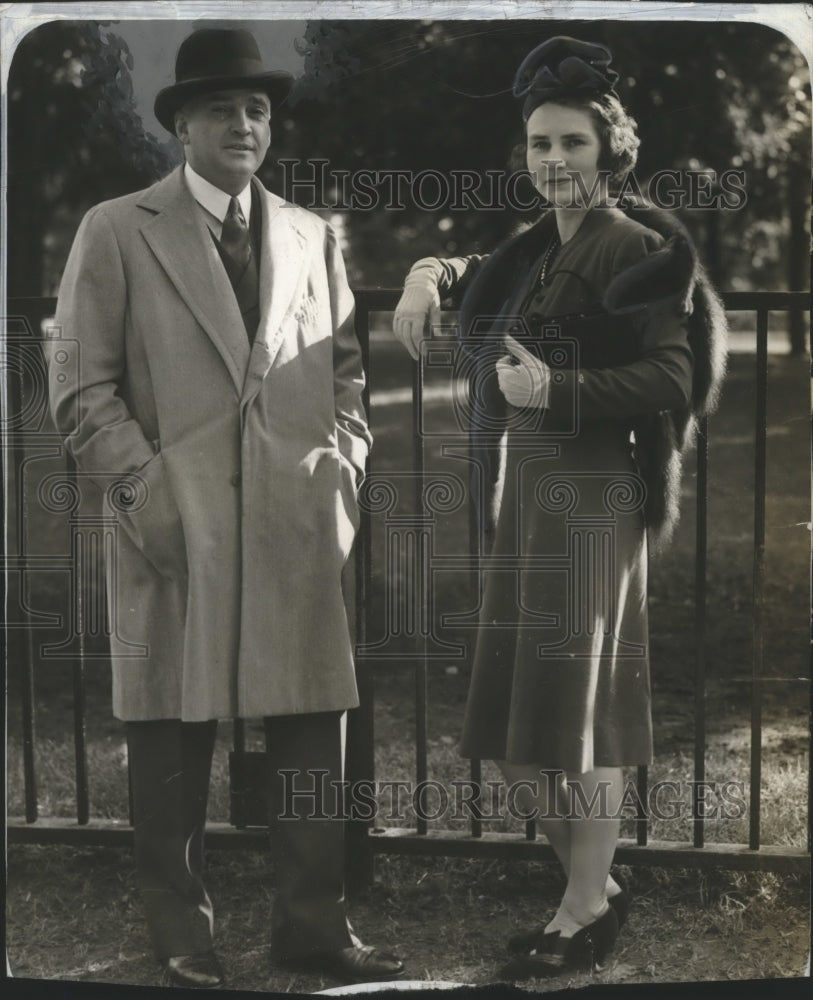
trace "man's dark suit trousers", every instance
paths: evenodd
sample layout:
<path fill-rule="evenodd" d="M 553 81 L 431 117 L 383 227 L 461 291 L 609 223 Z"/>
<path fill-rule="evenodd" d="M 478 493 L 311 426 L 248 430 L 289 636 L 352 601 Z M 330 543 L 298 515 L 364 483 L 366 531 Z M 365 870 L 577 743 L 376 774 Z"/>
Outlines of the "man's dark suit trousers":
<path fill-rule="evenodd" d="M 295 958 L 321 951 L 343 948 L 351 945 L 343 895 L 344 829 L 339 800 L 328 782 L 342 778 L 340 712 L 327 712 L 266 718 L 267 787 L 271 841 L 275 864 L 275 899 L 271 920 L 271 950 L 276 959 Z M 203 839 L 211 766 L 217 722 L 186 723 L 176 719 L 125 723 L 130 766 L 137 877 L 157 958 L 208 952 L 212 947 L 212 906 L 203 881 Z M 291 795 L 289 791 L 311 790 L 320 780 L 307 772 L 327 772 L 322 784 L 325 793 L 320 812 L 334 818 L 308 818 L 316 811 L 313 795 Z"/>

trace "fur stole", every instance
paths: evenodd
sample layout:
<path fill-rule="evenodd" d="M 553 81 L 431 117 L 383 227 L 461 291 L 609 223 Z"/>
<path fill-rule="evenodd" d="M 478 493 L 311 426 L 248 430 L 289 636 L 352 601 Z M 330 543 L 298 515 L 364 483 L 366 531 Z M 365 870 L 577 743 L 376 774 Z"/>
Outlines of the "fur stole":
<path fill-rule="evenodd" d="M 661 235 L 666 241 L 663 248 L 615 278 L 605 293 L 603 307 L 611 316 L 645 309 L 651 313 L 671 307 L 687 314 L 688 338 L 694 361 L 691 398 L 686 408 L 641 415 L 633 421 L 636 461 L 646 489 L 645 513 L 651 551 L 659 551 L 669 542 L 679 517 L 680 487 L 683 458 L 694 442 L 699 420 L 715 410 L 726 366 L 727 346 L 727 322 L 723 305 L 700 263 L 688 231 L 673 215 L 641 203 L 628 203 L 621 206 L 629 217 Z M 464 343 L 475 316 L 498 316 L 503 306 L 506 290 L 514 287 L 519 274 L 526 273 L 540 257 L 552 234 L 555 221 L 553 212 L 548 212 L 534 225 L 509 240 L 486 259 L 466 291 L 460 306 L 460 330 Z M 485 464 L 485 494 L 481 499 L 486 539 L 492 533 L 496 498 L 500 493 L 498 450 L 481 435 L 476 416 L 472 425 L 473 450 Z"/>

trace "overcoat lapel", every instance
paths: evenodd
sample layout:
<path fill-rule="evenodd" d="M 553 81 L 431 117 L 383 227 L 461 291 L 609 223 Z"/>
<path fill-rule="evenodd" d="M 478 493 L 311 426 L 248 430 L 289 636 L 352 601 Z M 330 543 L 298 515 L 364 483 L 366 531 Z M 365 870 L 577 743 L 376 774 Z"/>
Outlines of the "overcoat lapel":
<path fill-rule="evenodd" d="M 257 393 L 279 350 L 285 333 L 284 320 L 292 311 L 301 294 L 301 280 L 307 261 L 305 250 L 306 239 L 292 220 L 293 208 L 277 196 L 267 191 L 255 178 L 252 183 L 259 186 L 262 212 L 262 239 L 259 276 L 260 318 L 248 375 L 242 392 L 242 404 L 247 403 Z"/>
<path fill-rule="evenodd" d="M 178 292 L 199 324 L 210 338 L 228 368 L 238 394 L 242 392 L 250 355 L 250 348 L 244 325 L 234 293 L 205 222 L 184 182 L 180 168 L 147 192 L 138 204 L 156 213 L 141 228 L 141 232 Z"/>

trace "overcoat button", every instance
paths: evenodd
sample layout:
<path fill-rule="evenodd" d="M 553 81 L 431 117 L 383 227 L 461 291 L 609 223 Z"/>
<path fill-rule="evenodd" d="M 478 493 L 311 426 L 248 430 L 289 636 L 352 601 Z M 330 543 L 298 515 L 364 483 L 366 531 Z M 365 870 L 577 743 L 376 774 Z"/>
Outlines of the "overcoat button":
<path fill-rule="evenodd" d="M 239 473 L 234 473 L 230 478 L 231 485 L 235 487 L 240 486 L 241 482 L 241 477 Z"/>

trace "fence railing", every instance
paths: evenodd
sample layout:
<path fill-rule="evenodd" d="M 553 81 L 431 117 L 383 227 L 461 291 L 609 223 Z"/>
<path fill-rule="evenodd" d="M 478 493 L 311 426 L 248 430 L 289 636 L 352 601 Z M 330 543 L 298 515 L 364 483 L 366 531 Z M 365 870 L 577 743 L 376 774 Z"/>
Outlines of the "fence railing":
<path fill-rule="evenodd" d="M 20 669 L 25 815 L 9 819 L 10 842 L 117 844 L 131 839 L 130 821 L 90 818 L 85 675 L 88 639 L 104 641 L 104 614 L 89 602 L 91 593 L 104 593 L 97 580 L 104 527 L 78 519 L 73 525 L 71 551 L 61 556 L 33 554 L 29 545 L 27 515 L 30 505 L 25 467 L 35 457 L 56 459 L 65 452 L 60 436 L 46 430 L 47 384 L 41 346 L 43 325 L 56 308 L 54 299 L 12 299 L 8 301 L 4 372 L 6 406 L 3 423 L 7 460 L 7 526 L 5 568 L 7 607 L 7 659 Z M 693 809 L 692 843 L 650 840 L 647 815 L 638 814 L 635 838 L 621 841 L 615 856 L 620 863 L 689 867 L 712 866 L 789 872 L 810 870 L 810 841 L 805 850 L 761 843 L 762 710 L 764 677 L 766 469 L 767 465 L 768 313 L 809 309 L 809 296 L 802 292 L 724 293 L 725 309 L 756 314 L 756 347 L 754 497 L 749 835 L 748 844 L 708 843 L 702 809 Z M 59 624 L 51 609 L 31 606 L 30 577 L 38 571 L 66 571 L 72 584 L 73 645 L 71 651 L 76 819 L 40 817 L 38 804 L 34 681 L 37 657 L 34 628 Z M 553 859 L 552 848 L 537 839 L 533 821 L 519 834 L 486 832 L 477 816 L 472 814 L 467 833 L 431 829 L 419 814 L 414 829 L 376 827 L 372 820 L 348 823 L 348 881 L 356 886 L 370 881 L 376 853 Z M 368 613 L 372 567 L 371 516 L 364 514 L 354 557 L 355 646 L 368 652 L 356 659 L 361 708 L 349 714 L 346 775 L 349 782 L 375 782 L 374 718 L 376 653 L 370 650 Z M 696 444 L 694 662 L 694 788 L 702 788 L 706 772 L 706 678 L 708 494 L 708 423 L 701 422 Z M 428 590 L 428 552 L 419 517 L 409 531 L 412 556 L 410 612 L 418 651 L 407 663 L 414 672 L 416 784 L 428 780 L 428 651 L 419 652 L 431 611 Z M 215 847 L 265 843 L 265 834 L 253 810 L 252 754 L 246 751 L 244 721 L 234 720 L 231 765 L 231 824 L 217 823 L 207 826 L 207 845 Z M 368 372 L 371 313 L 393 310 L 398 297 L 396 290 L 356 290 L 357 328 Z M 413 420 L 413 478 L 417 513 L 423 504 L 424 444 L 418 419 Z M 412 415 L 423 413 L 423 365 L 414 365 Z M 471 552 L 457 560 L 458 568 L 476 578 L 474 526 L 470 515 Z M 647 802 L 649 769 L 637 769 L 638 801 Z M 470 778 L 475 789 L 482 784 L 481 762 L 471 761 Z M 76 472 L 68 462 L 68 482 Z"/>

